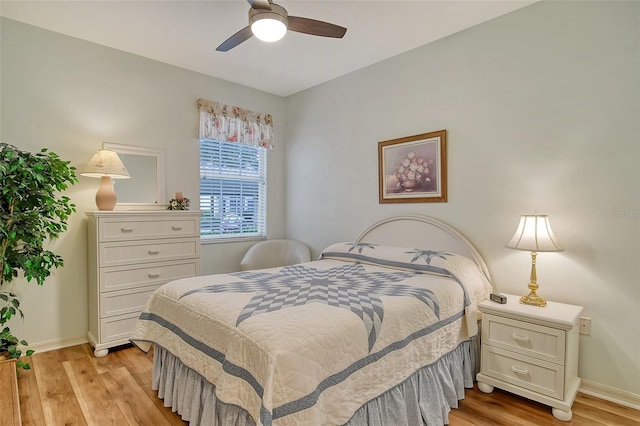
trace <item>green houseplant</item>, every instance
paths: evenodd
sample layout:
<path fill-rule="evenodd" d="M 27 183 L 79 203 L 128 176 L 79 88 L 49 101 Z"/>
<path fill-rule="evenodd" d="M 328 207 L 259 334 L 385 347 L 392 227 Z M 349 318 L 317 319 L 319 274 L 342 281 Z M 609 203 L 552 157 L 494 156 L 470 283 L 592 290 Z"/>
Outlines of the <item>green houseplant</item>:
<path fill-rule="evenodd" d="M 42 285 L 50 274 L 50 270 L 63 265 L 63 259 L 45 248 L 44 244 L 47 239 L 57 238 L 67 227 L 66 220 L 75 210 L 75 206 L 68 197 L 59 193 L 77 182 L 75 167 L 70 166 L 70 162 L 61 160 L 58 155 L 43 148 L 39 153 L 30 153 L 8 144 L 0 143 L 0 353 L 18 360 L 18 368 L 29 369 L 30 367 L 21 357 L 23 353 L 18 345 L 27 346 L 28 342 L 16 338 L 6 324 L 15 314 L 24 317 L 18 296 L 14 293 L 2 290 L 3 286 L 17 278 L 20 270 L 27 281 L 35 280 L 38 285 Z M 34 352 L 29 349 L 24 355 L 29 356 Z"/>

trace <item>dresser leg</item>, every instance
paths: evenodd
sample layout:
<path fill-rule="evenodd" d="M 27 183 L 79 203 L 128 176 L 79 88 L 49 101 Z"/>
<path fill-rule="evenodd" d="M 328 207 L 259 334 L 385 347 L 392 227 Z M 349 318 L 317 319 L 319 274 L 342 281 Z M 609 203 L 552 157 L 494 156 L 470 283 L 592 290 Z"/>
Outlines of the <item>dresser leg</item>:
<path fill-rule="evenodd" d="M 107 355 L 109 351 L 109 349 L 103 349 L 99 350 L 98 349 L 94 350 L 94 356 L 97 357 L 103 357 Z"/>
<path fill-rule="evenodd" d="M 552 408 L 552 412 L 553 416 L 559 420 L 567 422 L 571 420 L 572 418 L 572 410 L 564 411 L 557 408 Z"/>
<path fill-rule="evenodd" d="M 478 389 L 484 393 L 489 393 L 493 392 L 494 388 L 494 386 L 482 382 L 478 382 Z"/>

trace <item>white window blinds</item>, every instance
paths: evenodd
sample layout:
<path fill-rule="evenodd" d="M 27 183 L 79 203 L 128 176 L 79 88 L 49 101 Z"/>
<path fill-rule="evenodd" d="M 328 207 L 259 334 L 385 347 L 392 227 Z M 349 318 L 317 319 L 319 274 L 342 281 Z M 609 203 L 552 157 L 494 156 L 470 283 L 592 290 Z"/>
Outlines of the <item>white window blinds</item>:
<path fill-rule="evenodd" d="M 258 146 L 226 142 L 210 139 L 200 139 L 200 209 L 203 213 L 201 221 L 201 239 L 257 237 L 266 237 L 266 150 Z"/>

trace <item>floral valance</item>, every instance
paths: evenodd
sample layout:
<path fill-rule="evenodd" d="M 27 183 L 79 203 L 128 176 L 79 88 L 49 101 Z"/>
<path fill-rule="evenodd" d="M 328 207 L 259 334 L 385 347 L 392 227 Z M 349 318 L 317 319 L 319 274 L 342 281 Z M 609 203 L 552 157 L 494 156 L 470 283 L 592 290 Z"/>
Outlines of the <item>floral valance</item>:
<path fill-rule="evenodd" d="M 213 101 L 198 99 L 200 115 L 199 137 L 231 142 L 236 142 L 273 149 L 274 141 L 274 135 L 271 115 L 257 113 L 233 106 L 226 105 Z"/>

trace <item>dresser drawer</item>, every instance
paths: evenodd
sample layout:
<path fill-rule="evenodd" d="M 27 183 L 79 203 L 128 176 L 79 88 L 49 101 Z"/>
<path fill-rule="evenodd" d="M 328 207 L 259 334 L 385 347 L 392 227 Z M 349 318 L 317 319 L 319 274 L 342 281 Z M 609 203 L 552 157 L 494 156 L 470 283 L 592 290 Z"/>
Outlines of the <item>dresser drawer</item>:
<path fill-rule="evenodd" d="M 131 313 L 141 312 L 152 293 L 163 284 L 157 284 L 152 286 L 135 288 L 135 289 L 106 292 L 100 294 L 100 318 L 105 318 L 113 316 Z"/>
<path fill-rule="evenodd" d="M 183 239 L 179 240 L 157 240 L 134 242 L 113 242 L 100 244 L 100 267 L 106 267 L 131 264 L 186 259 L 199 257 L 200 243 L 198 239 Z"/>
<path fill-rule="evenodd" d="M 558 364 L 564 366 L 565 352 L 565 331 L 497 316 L 484 314 L 482 324 L 482 341 L 488 345 L 516 352 L 528 356 Z"/>
<path fill-rule="evenodd" d="M 100 337 L 101 344 L 120 340 L 127 340 L 134 329 L 140 314 L 139 312 L 129 314 L 112 317 L 100 320 L 101 339 Z"/>
<path fill-rule="evenodd" d="M 101 242 L 167 238 L 188 237 L 195 237 L 199 236 L 199 218 L 189 218 L 161 219 L 146 217 L 138 217 L 140 218 L 122 220 L 114 219 L 102 219 L 102 224 L 99 228 Z"/>
<path fill-rule="evenodd" d="M 188 261 L 177 261 L 162 263 L 153 263 L 127 266 L 106 268 L 100 269 L 100 292 L 108 291 L 123 290 L 163 283 L 175 279 L 194 276 L 198 274 L 199 262 L 196 258 Z"/>
<path fill-rule="evenodd" d="M 535 360 L 514 352 L 504 350 L 486 345 L 482 344 L 482 373 L 493 378 L 512 384 L 537 393 L 560 399 L 564 399 L 564 366 L 539 360 Z"/>

